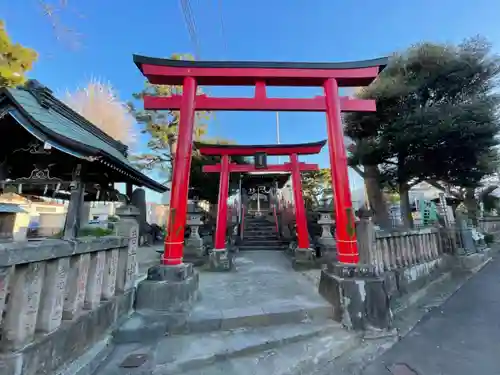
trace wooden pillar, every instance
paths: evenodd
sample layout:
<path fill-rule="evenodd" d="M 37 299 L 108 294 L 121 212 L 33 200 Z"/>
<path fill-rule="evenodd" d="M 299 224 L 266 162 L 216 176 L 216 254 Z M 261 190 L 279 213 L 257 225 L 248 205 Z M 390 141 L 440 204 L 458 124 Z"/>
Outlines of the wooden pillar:
<path fill-rule="evenodd" d="M 128 197 L 128 201 L 130 202 L 132 197 L 133 189 L 133 184 L 129 183 L 126 183 L 126 196 Z"/>
<path fill-rule="evenodd" d="M 297 154 L 290 155 L 292 179 L 294 200 L 295 202 L 296 222 L 298 242 L 298 249 L 309 249 L 310 244 L 308 236 L 307 217 L 303 197 L 301 183 L 301 176 Z"/>
<path fill-rule="evenodd" d="M 227 223 L 227 204 L 229 185 L 229 155 L 222 155 L 221 163 L 220 182 L 219 187 L 218 208 L 216 224 L 215 250 L 224 250 L 225 248 Z"/>
<path fill-rule="evenodd" d="M 175 265 L 182 264 L 184 247 L 184 234 L 186 222 L 188 190 L 190 177 L 190 171 L 192 151 L 193 133 L 195 118 L 195 104 L 197 84 L 193 77 L 185 77 L 183 83 L 183 90 L 180 111 L 179 130 L 177 140 L 177 147 L 175 155 L 175 160 L 172 177 L 172 182 L 170 206 L 170 218 L 168 222 L 164 253 L 162 257 L 162 264 L 167 265 Z"/>
<path fill-rule="evenodd" d="M 70 188 L 71 189 L 71 193 L 64 229 L 63 239 L 68 240 L 72 240 L 77 237 L 81 221 L 81 213 L 84 201 L 85 184 L 82 181 L 82 165 L 78 164 L 73 172 L 73 176 Z"/>
<path fill-rule="evenodd" d="M 357 247 L 354 216 L 352 205 L 348 174 L 347 157 L 344 142 L 344 135 L 341 117 L 341 109 L 337 81 L 332 78 L 325 81 L 324 88 L 326 99 L 327 130 L 332 182 L 335 198 L 336 232 L 337 247 L 338 253 L 338 261 L 344 263 L 357 264 L 359 261 L 359 255 Z"/>

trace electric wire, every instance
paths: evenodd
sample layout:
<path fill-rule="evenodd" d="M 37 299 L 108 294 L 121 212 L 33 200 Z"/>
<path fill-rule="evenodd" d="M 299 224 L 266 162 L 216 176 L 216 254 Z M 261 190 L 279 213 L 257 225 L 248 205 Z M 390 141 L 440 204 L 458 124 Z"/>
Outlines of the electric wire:
<path fill-rule="evenodd" d="M 198 59 L 200 55 L 200 47 L 198 38 L 195 18 L 193 13 L 191 5 L 189 0 L 179 0 L 182 12 L 184 17 L 185 23 L 189 36 L 194 52 L 195 59 Z"/>

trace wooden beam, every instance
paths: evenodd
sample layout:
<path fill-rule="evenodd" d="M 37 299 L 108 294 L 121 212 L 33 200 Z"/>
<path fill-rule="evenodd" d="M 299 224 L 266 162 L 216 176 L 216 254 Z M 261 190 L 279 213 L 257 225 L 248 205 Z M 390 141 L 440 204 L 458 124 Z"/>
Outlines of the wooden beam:
<path fill-rule="evenodd" d="M 291 172 L 291 163 L 285 163 L 281 165 L 269 165 L 264 169 L 256 169 L 254 165 L 248 164 L 233 164 L 235 163 L 229 165 L 229 170 L 231 173 L 258 172 Z M 300 161 L 299 166 L 299 171 L 315 171 L 319 170 L 318 164 L 308 164 Z M 221 169 L 220 163 L 213 165 L 206 165 L 202 167 L 203 172 L 208 173 L 220 173 Z"/>
<path fill-rule="evenodd" d="M 317 96 L 313 98 L 269 98 L 265 96 L 257 96 L 253 98 L 237 98 L 209 97 L 205 95 L 196 95 L 195 107 L 197 111 L 221 111 L 225 110 L 238 111 L 290 111 L 313 112 L 326 112 L 326 102 L 324 96 Z M 147 110 L 179 110 L 182 96 L 180 95 L 174 95 L 169 97 L 144 96 L 144 108 Z M 376 111 L 376 105 L 375 100 L 352 99 L 348 97 L 340 97 L 341 112 L 371 112 Z"/>

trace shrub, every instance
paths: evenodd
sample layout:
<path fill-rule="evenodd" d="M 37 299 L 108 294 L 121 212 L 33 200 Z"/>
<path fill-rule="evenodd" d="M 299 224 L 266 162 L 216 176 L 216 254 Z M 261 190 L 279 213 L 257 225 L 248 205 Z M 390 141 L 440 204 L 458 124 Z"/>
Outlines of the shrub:
<path fill-rule="evenodd" d="M 485 234 L 484 236 L 484 240 L 487 245 L 489 245 L 495 242 L 494 236 L 491 234 Z"/>

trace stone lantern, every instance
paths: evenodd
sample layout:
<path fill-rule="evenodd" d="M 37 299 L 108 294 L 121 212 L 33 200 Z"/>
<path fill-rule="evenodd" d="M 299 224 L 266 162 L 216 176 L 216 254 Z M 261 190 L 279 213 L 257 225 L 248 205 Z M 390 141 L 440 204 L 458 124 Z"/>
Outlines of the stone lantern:
<path fill-rule="evenodd" d="M 196 198 L 192 200 L 188 204 L 187 221 L 187 225 L 190 229 L 190 234 L 185 243 L 184 260 L 191 263 L 200 264 L 204 262 L 204 257 L 205 253 L 202 239 L 199 233 L 199 229 L 203 224 L 202 217 L 203 213 L 198 204 L 198 200 Z"/>
<path fill-rule="evenodd" d="M 319 218 L 317 223 L 321 226 L 322 230 L 321 236 L 317 240 L 317 242 L 320 247 L 323 254 L 322 255 L 326 260 L 330 259 L 334 259 L 336 252 L 336 241 L 332 234 L 332 228 L 335 222 L 332 217 L 333 207 L 332 201 L 328 202 L 328 198 L 324 197 L 322 200 L 322 204 L 315 210 L 319 213 Z"/>

